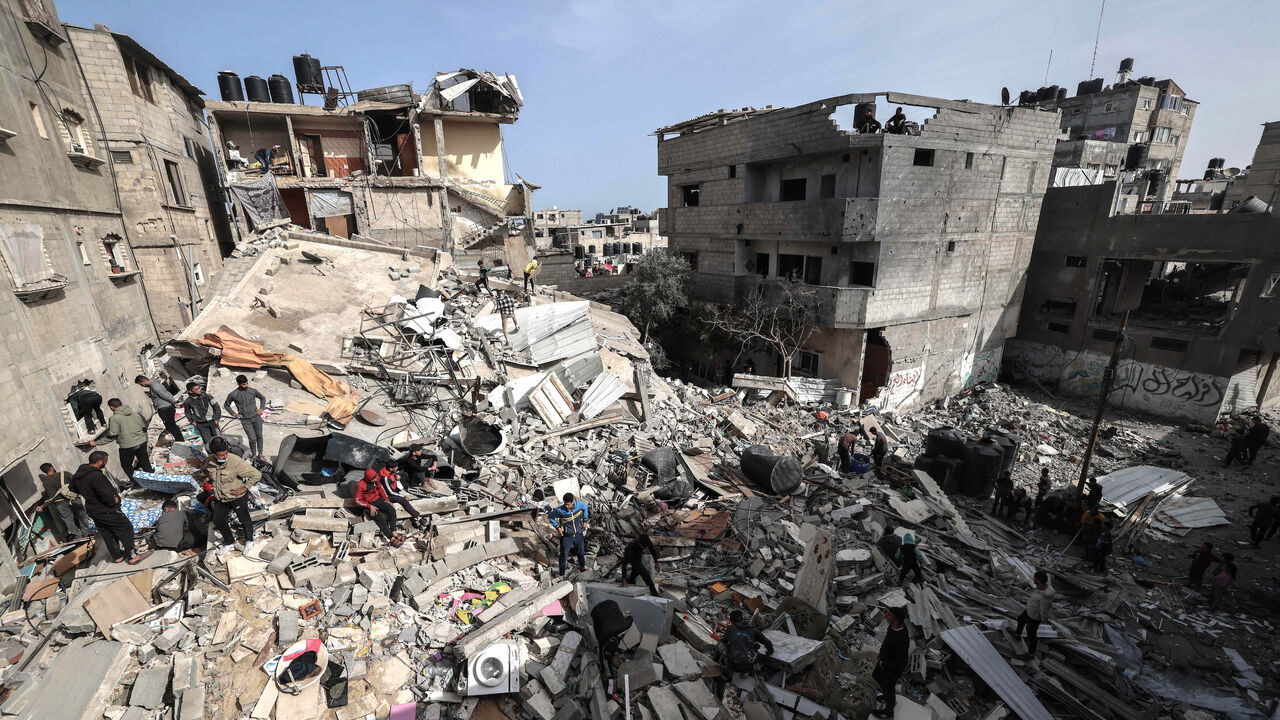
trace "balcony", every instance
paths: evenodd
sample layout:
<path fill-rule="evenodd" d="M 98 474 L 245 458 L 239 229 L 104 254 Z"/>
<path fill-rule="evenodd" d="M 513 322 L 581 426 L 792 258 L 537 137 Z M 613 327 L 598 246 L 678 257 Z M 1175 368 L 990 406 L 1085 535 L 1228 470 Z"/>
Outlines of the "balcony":
<path fill-rule="evenodd" d="M 800 283 L 799 287 L 806 293 L 812 292 L 818 307 L 819 324 L 824 328 L 843 329 L 865 328 L 869 300 L 875 289 L 868 287 L 845 287 L 810 285 Z M 754 294 L 763 292 L 766 300 L 777 300 L 781 298 L 785 281 L 751 276 L 736 276 L 735 281 L 736 302 L 740 306 Z"/>
<path fill-rule="evenodd" d="M 25 23 L 34 34 L 53 45 L 60 45 L 66 42 L 60 24 L 55 16 L 46 8 L 41 0 L 21 0 L 22 11 Z"/>
<path fill-rule="evenodd" d="M 664 234 L 673 235 L 691 235 L 707 237 L 739 237 L 795 241 L 852 242 L 870 241 L 875 239 L 878 198 L 834 198 L 829 199 L 783 202 L 773 202 L 669 208 L 665 214 Z"/>

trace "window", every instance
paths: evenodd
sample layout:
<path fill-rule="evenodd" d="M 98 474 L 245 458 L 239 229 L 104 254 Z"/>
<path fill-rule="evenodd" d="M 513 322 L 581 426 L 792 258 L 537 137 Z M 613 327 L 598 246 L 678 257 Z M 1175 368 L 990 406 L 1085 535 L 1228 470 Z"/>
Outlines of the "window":
<path fill-rule="evenodd" d="M 61 115 L 60 129 L 69 152 L 92 156 L 93 152 L 92 143 L 85 130 L 82 116 L 70 109 L 64 109 Z"/>
<path fill-rule="evenodd" d="M 841 161 L 842 163 L 846 163 L 850 162 L 851 158 L 851 157 L 849 153 L 844 153 L 841 157 Z"/>
<path fill-rule="evenodd" d="M 110 157 L 113 163 L 117 165 L 124 165 L 133 164 L 133 158 L 130 151 L 110 151 Z"/>
<path fill-rule="evenodd" d="M 1103 170 L 1103 174 L 1104 178 L 1116 178 L 1118 171 L 1118 166 L 1109 164 L 1104 166 Z"/>
<path fill-rule="evenodd" d="M 603 236 L 603 230 L 592 230 L 591 233 L 591 239 L 601 239 Z"/>
<path fill-rule="evenodd" d="M 821 284 L 821 269 L 822 257 L 817 257 L 809 256 L 805 258 L 804 279 L 804 283 L 815 285 Z"/>
<path fill-rule="evenodd" d="M 700 185 L 696 185 L 681 186 L 682 202 L 682 207 L 695 207 L 699 205 Z"/>
<path fill-rule="evenodd" d="M 185 206 L 189 204 L 183 184 L 180 169 L 176 162 L 168 160 L 164 160 L 166 171 L 170 187 L 172 200 L 175 205 Z"/>
<path fill-rule="evenodd" d="M 1152 137 L 1152 142 L 1168 142 L 1171 134 L 1171 128 L 1163 126 L 1156 128 Z"/>
<path fill-rule="evenodd" d="M 31 113 L 39 136 L 43 139 L 50 139 L 44 123 L 42 114 L 39 107 L 36 103 L 29 103 Z"/>
<path fill-rule="evenodd" d="M 689 264 L 692 270 L 697 271 L 698 267 L 699 254 L 697 252 L 687 251 L 683 251 L 679 253 Z"/>
<path fill-rule="evenodd" d="M 1082 108 L 1073 108 L 1071 112 L 1072 115 L 1078 115 L 1082 113 Z"/>
<path fill-rule="evenodd" d="M 956 248 L 956 242 L 952 240 L 947 242 L 946 249 L 947 252 L 954 252 Z"/>
<path fill-rule="evenodd" d="M 1276 297 L 1277 288 L 1280 286 L 1280 273 L 1273 273 L 1267 278 L 1261 297 L 1266 298 Z"/>
<path fill-rule="evenodd" d="M 184 146 L 187 157 L 191 159 L 196 159 L 194 142 L 189 137 L 184 137 Z"/>
<path fill-rule="evenodd" d="M 1141 106 L 1143 110 L 1150 110 L 1152 107 L 1152 99 L 1144 99 Z"/>
<path fill-rule="evenodd" d="M 806 195 L 807 181 L 805 178 L 781 179 L 779 194 L 779 201 L 803 201 Z"/>
<path fill-rule="evenodd" d="M 855 286 L 874 287 L 875 263 L 871 262 L 855 261 L 850 263 L 850 277 L 849 286 Z"/>
<path fill-rule="evenodd" d="M 83 265 L 88 266 L 92 264 L 85 243 L 82 241 L 78 241 L 77 246 L 81 260 Z"/>
<path fill-rule="evenodd" d="M 1065 262 L 1065 266 L 1070 267 L 1086 267 L 1088 260 L 1087 256 L 1073 256 L 1067 255 Z"/>
<path fill-rule="evenodd" d="M 836 175 L 833 174 L 821 175 L 820 182 L 820 190 L 819 197 L 823 199 L 830 199 L 835 197 Z"/>
<path fill-rule="evenodd" d="M 805 350 L 800 350 L 798 357 L 798 369 L 803 372 L 811 373 L 816 375 L 818 372 L 819 357 L 817 353 Z"/>
<path fill-rule="evenodd" d="M 1075 301 L 1054 300 L 1046 300 L 1040 308 L 1040 314 L 1052 315 L 1073 316 L 1076 310 L 1076 305 Z"/>
<path fill-rule="evenodd" d="M 974 161 L 974 152 L 967 152 L 965 159 L 965 169 L 973 169 Z"/>
<path fill-rule="evenodd" d="M 1152 349 L 1158 349 L 1182 352 L 1187 350 L 1189 344 L 1187 340 L 1174 338 L 1156 337 L 1152 337 L 1150 344 Z"/>
<path fill-rule="evenodd" d="M 146 65 L 128 55 L 124 55 L 124 62 L 132 91 L 136 96 L 141 97 L 149 102 L 154 103 L 150 80 L 149 69 Z"/>
<path fill-rule="evenodd" d="M 1146 136 L 1144 131 L 1134 131 L 1132 135 L 1134 143 L 1139 143 L 1144 141 Z"/>
<path fill-rule="evenodd" d="M 1180 141 L 1180 134 L 1174 134 L 1170 136 L 1170 143 L 1175 146 L 1179 145 Z"/>
<path fill-rule="evenodd" d="M 1118 338 L 1118 333 L 1115 331 L 1103 329 L 1095 329 L 1092 333 L 1093 339 L 1102 341 L 1113 342 Z"/>
<path fill-rule="evenodd" d="M 125 258 L 120 237 L 115 235 L 108 235 L 103 241 L 103 247 L 107 257 L 110 266 L 113 273 L 118 273 L 122 272 L 126 269 Z"/>
<path fill-rule="evenodd" d="M 193 269 L 194 280 L 196 285 L 205 285 L 205 277 L 201 263 L 195 263 Z"/>
<path fill-rule="evenodd" d="M 210 219 L 204 219 L 205 233 L 206 231 L 206 238 L 212 240 L 214 239 L 214 235 Z"/>
<path fill-rule="evenodd" d="M 1027 193 L 1032 195 L 1035 191 L 1037 170 L 1038 170 L 1038 162 L 1032 162 L 1030 166 L 1028 176 Z"/>
<path fill-rule="evenodd" d="M 729 165 L 728 168 L 728 178 L 732 179 L 737 177 L 737 170 L 736 165 Z"/>
<path fill-rule="evenodd" d="M 935 151 L 932 149 L 916 149 L 914 153 L 913 165 L 918 166 L 934 166 Z"/>
<path fill-rule="evenodd" d="M 776 276 L 787 280 L 798 281 L 803 277 L 804 260 L 804 256 L 792 254 L 779 254 L 777 263 Z"/>
<path fill-rule="evenodd" d="M 1113 112 L 1117 107 L 1117 103 L 1113 102 L 1107 102 L 1104 107 L 1104 112 Z"/>
<path fill-rule="evenodd" d="M 1050 322 L 1045 325 L 1046 329 L 1052 332 L 1061 333 L 1066 334 L 1069 330 L 1069 325 L 1064 323 L 1056 322 Z"/>
<path fill-rule="evenodd" d="M 756 253 L 754 259 L 748 262 L 748 272 L 753 272 L 761 277 L 767 278 L 769 273 L 769 261 L 770 257 L 768 253 Z"/>

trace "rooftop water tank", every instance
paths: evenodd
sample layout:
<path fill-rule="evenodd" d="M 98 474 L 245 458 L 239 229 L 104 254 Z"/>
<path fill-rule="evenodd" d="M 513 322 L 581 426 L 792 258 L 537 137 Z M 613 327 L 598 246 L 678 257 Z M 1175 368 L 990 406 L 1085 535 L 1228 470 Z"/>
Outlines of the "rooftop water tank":
<path fill-rule="evenodd" d="M 267 82 L 259 76 L 251 75 L 244 78 L 244 88 L 248 101 L 253 102 L 270 103 L 271 100 L 269 88 Z"/>
<path fill-rule="evenodd" d="M 225 70 L 218 73 L 218 85 L 222 101 L 244 101 L 244 94 L 242 84 L 238 75 L 231 71 Z"/>
<path fill-rule="evenodd" d="M 287 77 L 280 74 L 273 74 L 268 80 L 268 85 L 270 97 L 272 102 L 277 103 L 294 104 L 294 101 L 291 84 Z"/>

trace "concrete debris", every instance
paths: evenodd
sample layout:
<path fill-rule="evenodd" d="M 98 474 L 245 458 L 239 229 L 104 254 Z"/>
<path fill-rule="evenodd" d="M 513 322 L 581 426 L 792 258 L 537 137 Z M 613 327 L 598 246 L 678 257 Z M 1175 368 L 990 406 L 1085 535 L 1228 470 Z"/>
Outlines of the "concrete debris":
<path fill-rule="evenodd" d="M 263 479 L 249 489 L 254 535 L 247 544 L 213 546 L 128 574 L 89 553 L 49 597 L 11 605 L 0 632 L 6 717 L 112 718 L 319 718 L 416 717 L 450 720 L 673 720 L 865 718 L 876 704 L 875 666 L 890 607 L 904 615 L 911 646 L 892 701 L 903 719 L 999 718 L 1008 713 L 1096 718 L 1195 717 L 1198 712 L 1257 714 L 1277 692 L 1277 660 L 1264 651 L 1277 629 L 1270 609 L 1224 615 L 1167 578 L 1184 579 L 1186 547 L 1162 547 L 1242 509 L 1219 494 L 1214 507 L 1181 493 L 1208 468 L 1139 421 L 1116 422 L 1101 436 L 1094 467 L 1100 475 L 1146 477 L 1137 462 L 1178 471 L 1177 483 L 1104 484 L 1102 507 L 1112 526 L 1116 562 L 1101 571 L 1074 487 L 1089 412 L 1052 408 L 1001 385 L 981 385 L 907 415 L 868 413 L 831 402 L 823 385 L 747 377 L 728 389 L 700 387 L 655 375 L 634 326 L 602 306 L 542 289 L 521 300 L 518 331 L 505 340 L 491 301 L 458 271 L 476 260 L 435 255 L 431 272 L 400 279 L 406 261 L 363 248 L 380 300 L 343 303 L 355 256 L 310 233 L 297 243 L 327 261 L 307 277 L 332 299 L 318 332 L 268 336 L 284 355 L 241 334 L 267 325 L 242 311 L 201 315 L 201 326 L 246 342 L 216 354 L 194 342 L 172 342 L 164 365 L 196 371 L 214 397 L 226 397 L 244 367 L 258 367 L 250 383 L 266 396 Z M 153 523 L 166 486 L 192 514 L 204 446 L 194 430 L 155 453 L 167 473 L 122 491 L 139 523 Z M 773 645 L 748 674 L 729 670 L 722 643 L 736 610 Z M 285 308 L 298 291 L 282 268 L 284 243 L 267 249 L 243 285 Z M 1056 592 L 1033 648 L 1014 631 L 1039 569 Z M 854 433 L 853 454 L 867 455 L 877 427 L 891 445 L 880 467 L 841 460 L 840 437 Z M 1005 469 L 1031 500 L 990 503 L 999 473 Z M 29 558 L 34 582 L 58 575 L 51 555 Z M 1178 679 L 1186 667 L 1214 669 L 1216 681 L 1194 685 Z M 1163 579 L 1149 569 L 1160 555 L 1178 567 Z M 1049 492 L 1035 499 L 1040 471 L 1048 470 Z M 617 627 L 601 624 L 612 608 L 622 615 Z M 495 276 L 494 288 L 519 289 Z"/>

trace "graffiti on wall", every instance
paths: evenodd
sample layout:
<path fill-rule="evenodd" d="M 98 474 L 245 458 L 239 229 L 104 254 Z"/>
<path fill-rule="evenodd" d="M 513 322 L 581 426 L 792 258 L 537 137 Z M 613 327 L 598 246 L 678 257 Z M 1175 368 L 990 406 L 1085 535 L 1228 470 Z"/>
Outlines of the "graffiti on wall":
<path fill-rule="evenodd" d="M 924 375 L 925 367 L 922 365 L 898 371 L 891 374 L 886 385 L 881 394 L 884 398 L 883 410 L 891 410 L 899 408 L 915 399 L 921 392 L 925 379 Z"/>
<path fill-rule="evenodd" d="M 966 389 L 982 383 L 994 383 L 998 378 L 1002 354 L 1002 348 L 998 348 L 971 355 L 966 355 L 962 364 L 962 388 Z"/>
<path fill-rule="evenodd" d="M 1062 375 L 1064 366 L 1064 351 L 1056 346 L 1029 342 L 1014 339 L 1008 342 L 1003 354 L 1003 362 L 1010 367 L 1020 371 L 1040 382 L 1056 384 Z"/>

